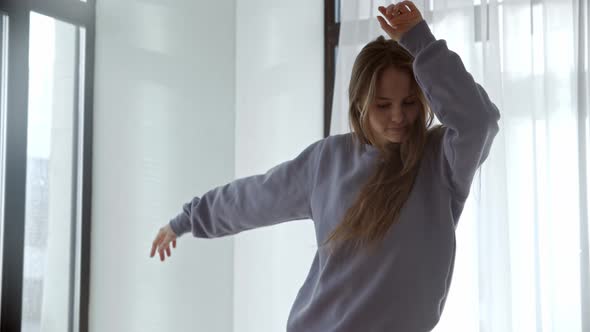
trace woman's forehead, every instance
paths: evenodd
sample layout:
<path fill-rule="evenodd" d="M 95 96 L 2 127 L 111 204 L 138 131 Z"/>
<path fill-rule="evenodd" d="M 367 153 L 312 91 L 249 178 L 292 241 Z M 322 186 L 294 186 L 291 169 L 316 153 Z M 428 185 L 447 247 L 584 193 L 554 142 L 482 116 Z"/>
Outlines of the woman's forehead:
<path fill-rule="evenodd" d="M 411 77 L 409 73 L 391 67 L 384 70 L 378 77 L 376 91 L 376 98 L 382 97 L 392 99 L 402 99 L 407 97 L 415 92 L 414 85 Z"/>

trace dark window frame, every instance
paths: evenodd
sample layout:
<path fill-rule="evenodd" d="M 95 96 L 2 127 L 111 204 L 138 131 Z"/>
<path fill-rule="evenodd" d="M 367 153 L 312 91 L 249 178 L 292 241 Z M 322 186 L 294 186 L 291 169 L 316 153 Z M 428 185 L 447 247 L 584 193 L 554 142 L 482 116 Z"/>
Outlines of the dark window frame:
<path fill-rule="evenodd" d="M 332 112 L 332 103 L 334 92 L 334 87 L 336 64 L 336 53 L 339 40 L 340 22 L 340 0 L 325 0 L 324 42 L 324 138 L 330 136 L 330 127 Z"/>
<path fill-rule="evenodd" d="M 83 137 L 82 156 L 73 155 L 81 161 L 82 178 L 80 198 L 81 207 L 79 213 L 81 217 L 80 232 L 80 264 L 77 271 L 72 267 L 67 272 L 71 276 L 68 331 L 73 332 L 75 324 L 81 332 L 88 332 L 88 314 L 90 263 L 90 239 L 92 151 L 94 59 L 95 49 L 95 0 L 84 2 L 77 0 L 1 0 L 0 5 L 0 13 L 8 16 L 8 60 L 6 113 L 5 152 L 4 195 L 3 236 L 0 332 L 19 332 L 22 327 L 22 308 L 26 195 L 28 104 L 28 74 L 30 12 L 33 11 L 86 29 L 84 80 L 84 92 L 77 91 L 76 97 L 83 92 L 84 97 L 83 114 Z M 76 257 L 75 234 L 71 239 L 71 257 Z M 77 272 L 80 277 L 78 285 L 74 276 Z M 79 33 L 76 39 L 78 44 L 80 39 Z M 0 33 L 5 33 L 0 26 Z"/>

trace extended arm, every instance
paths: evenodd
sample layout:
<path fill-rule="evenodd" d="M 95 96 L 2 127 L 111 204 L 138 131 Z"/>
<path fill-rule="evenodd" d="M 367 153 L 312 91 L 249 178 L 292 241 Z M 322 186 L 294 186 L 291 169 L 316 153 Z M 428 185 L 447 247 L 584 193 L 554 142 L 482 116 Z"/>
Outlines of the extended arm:
<path fill-rule="evenodd" d="M 292 220 L 311 218 L 310 199 L 318 158 L 323 140 L 319 140 L 309 146 L 294 159 L 284 162 L 270 169 L 264 174 L 255 175 L 235 180 L 225 185 L 212 189 L 200 197 L 195 197 L 183 206 L 182 212 L 170 221 L 170 225 L 174 232 L 178 235 L 191 231 L 195 237 L 210 238 L 231 235 L 246 230 Z"/>

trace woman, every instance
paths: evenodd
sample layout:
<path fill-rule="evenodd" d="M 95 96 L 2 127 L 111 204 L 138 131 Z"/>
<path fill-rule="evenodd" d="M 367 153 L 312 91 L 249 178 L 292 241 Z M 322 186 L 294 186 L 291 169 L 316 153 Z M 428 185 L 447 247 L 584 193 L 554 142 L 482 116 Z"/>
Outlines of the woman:
<path fill-rule="evenodd" d="M 455 253 L 455 229 L 468 195 L 475 172 L 488 156 L 492 142 L 499 130 L 500 113 L 485 91 L 465 69 L 459 56 L 447 48 L 446 40 L 436 40 L 416 7 L 410 0 L 379 8 L 378 22 L 391 39 L 387 40 L 381 36 L 364 47 L 356 58 L 349 87 L 351 133 L 331 136 L 313 143 L 294 159 L 275 166 L 266 173 L 239 179 L 214 189 L 184 205 L 183 211 L 160 230 L 152 245 L 151 256 L 157 251 L 163 261 L 165 252 L 170 257 L 170 243 L 175 247 L 177 237 L 189 231 L 196 237 L 209 238 L 231 235 L 246 230 L 298 219 L 313 219 L 319 246 L 309 273 L 294 302 L 287 324 L 287 331 L 430 331 L 439 321 L 451 282 Z M 431 128 L 434 113 L 442 124 Z"/>

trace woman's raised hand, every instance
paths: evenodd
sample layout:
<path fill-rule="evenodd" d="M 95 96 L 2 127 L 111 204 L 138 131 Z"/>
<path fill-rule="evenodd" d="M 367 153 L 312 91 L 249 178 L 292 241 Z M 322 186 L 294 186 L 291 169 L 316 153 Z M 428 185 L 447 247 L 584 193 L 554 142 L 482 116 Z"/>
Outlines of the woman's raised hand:
<path fill-rule="evenodd" d="M 383 16 L 376 16 L 383 30 L 394 40 L 399 42 L 403 35 L 413 27 L 423 20 L 421 13 L 412 1 L 400 1 L 402 2 L 394 3 L 386 7 L 381 6 L 377 7 Z"/>
<path fill-rule="evenodd" d="M 171 254 L 170 243 L 172 243 L 172 248 L 176 248 L 176 240 L 177 236 L 172 229 L 169 224 L 164 225 L 166 226 L 161 227 L 154 241 L 153 242 L 150 257 L 154 257 L 156 250 L 159 254 L 161 261 L 164 261 L 165 257 L 164 251 L 169 258 Z"/>

